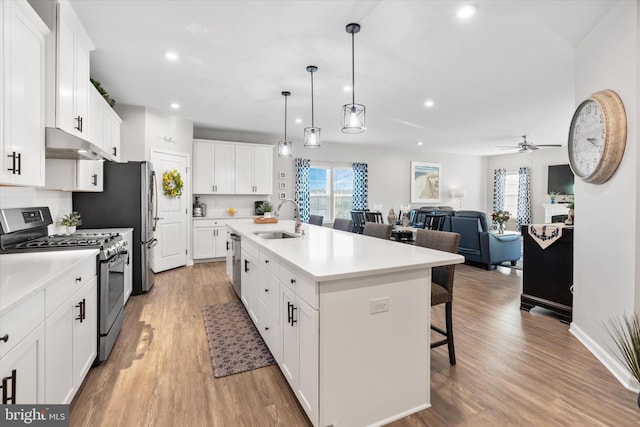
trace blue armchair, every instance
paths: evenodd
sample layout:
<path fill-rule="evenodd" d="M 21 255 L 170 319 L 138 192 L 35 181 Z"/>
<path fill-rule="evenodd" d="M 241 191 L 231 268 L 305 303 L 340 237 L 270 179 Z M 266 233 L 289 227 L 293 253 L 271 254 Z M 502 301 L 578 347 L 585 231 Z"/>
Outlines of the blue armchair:
<path fill-rule="evenodd" d="M 451 223 L 452 231 L 460 234 L 461 238 L 458 253 L 464 256 L 466 261 L 482 264 L 488 271 L 495 265 L 509 260 L 514 265 L 517 260 L 521 258 L 521 243 L 519 234 L 509 234 L 501 235 L 489 232 L 489 222 L 485 213 L 477 211 L 456 211 L 454 216 L 451 217 Z"/>

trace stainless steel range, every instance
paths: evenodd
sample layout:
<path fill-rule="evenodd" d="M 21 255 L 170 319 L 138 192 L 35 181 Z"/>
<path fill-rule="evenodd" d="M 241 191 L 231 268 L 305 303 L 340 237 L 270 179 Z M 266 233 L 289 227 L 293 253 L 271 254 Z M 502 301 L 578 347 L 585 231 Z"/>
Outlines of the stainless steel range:
<path fill-rule="evenodd" d="M 98 352 L 100 362 L 107 359 L 119 335 L 125 315 L 124 306 L 124 270 L 128 255 L 127 243 L 118 233 L 88 233 L 81 230 L 71 235 L 48 235 L 48 225 L 53 224 L 49 207 L 23 208 L 0 209 L 0 253 L 18 253 L 62 250 L 99 249 L 100 253 L 97 259 L 98 281 Z"/>

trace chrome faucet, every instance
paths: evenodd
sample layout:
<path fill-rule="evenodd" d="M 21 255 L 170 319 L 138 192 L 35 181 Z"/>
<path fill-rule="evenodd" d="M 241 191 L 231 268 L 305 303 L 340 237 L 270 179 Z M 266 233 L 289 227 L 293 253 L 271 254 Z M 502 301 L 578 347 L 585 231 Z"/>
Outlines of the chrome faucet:
<path fill-rule="evenodd" d="M 277 208 L 275 214 L 276 217 L 279 217 L 281 207 L 287 202 L 293 203 L 294 204 L 295 214 L 295 232 L 296 234 L 300 234 L 301 230 L 300 213 L 299 207 L 296 201 L 292 199 L 285 199 L 280 202 L 280 203 Z"/>

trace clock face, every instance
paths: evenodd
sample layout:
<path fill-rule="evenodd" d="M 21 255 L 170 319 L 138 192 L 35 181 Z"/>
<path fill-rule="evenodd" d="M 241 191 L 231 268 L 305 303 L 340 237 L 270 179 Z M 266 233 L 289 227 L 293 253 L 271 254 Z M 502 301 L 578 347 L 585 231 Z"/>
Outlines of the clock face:
<path fill-rule="evenodd" d="M 607 130 L 604 112 L 596 101 L 590 99 L 583 102 L 576 111 L 573 118 L 570 130 L 569 141 L 569 157 L 575 174 L 583 178 L 590 177 L 597 169 L 601 162 L 605 146 Z"/>

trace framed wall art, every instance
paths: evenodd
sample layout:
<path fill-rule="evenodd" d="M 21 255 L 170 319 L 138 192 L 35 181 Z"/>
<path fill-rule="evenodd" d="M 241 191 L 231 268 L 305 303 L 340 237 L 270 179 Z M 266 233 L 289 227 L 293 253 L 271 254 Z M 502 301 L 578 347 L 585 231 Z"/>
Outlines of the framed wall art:
<path fill-rule="evenodd" d="M 280 192 L 279 195 L 279 199 L 284 200 L 282 199 L 286 199 L 286 193 L 282 192 Z"/>
<path fill-rule="evenodd" d="M 425 203 L 440 202 L 441 198 L 441 167 L 440 163 L 435 163 L 419 162 L 411 161 L 411 203 Z"/>
<path fill-rule="evenodd" d="M 279 178 L 280 180 L 284 180 L 287 179 L 287 175 L 285 171 L 280 171 L 279 174 Z"/>
<path fill-rule="evenodd" d="M 286 190 L 286 183 L 285 181 L 281 181 L 280 183 L 279 181 L 279 189 L 282 190 Z"/>

